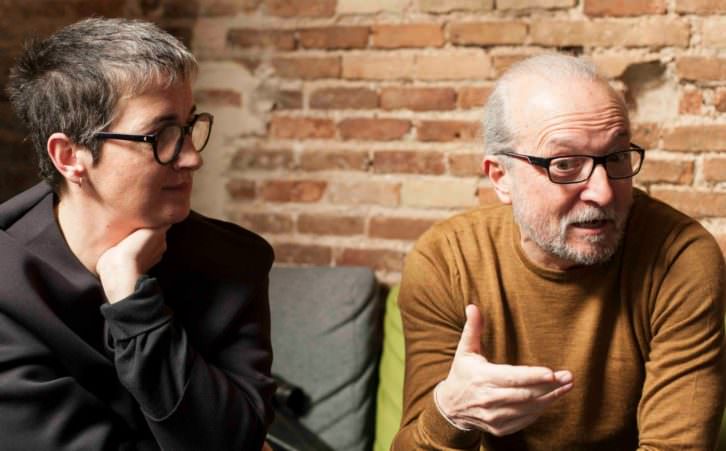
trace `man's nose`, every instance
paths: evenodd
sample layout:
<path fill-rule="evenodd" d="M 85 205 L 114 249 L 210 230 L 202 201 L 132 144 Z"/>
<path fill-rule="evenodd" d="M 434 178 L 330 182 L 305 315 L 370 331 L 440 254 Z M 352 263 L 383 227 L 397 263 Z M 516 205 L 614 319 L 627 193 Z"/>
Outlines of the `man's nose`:
<path fill-rule="evenodd" d="M 612 184 L 612 180 L 608 178 L 606 169 L 604 165 L 598 164 L 600 165 L 596 165 L 591 176 L 586 183 L 585 189 L 582 191 L 581 196 L 582 200 L 593 202 L 599 205 L 606 205 L 612 202 L 614 195 Z"/>

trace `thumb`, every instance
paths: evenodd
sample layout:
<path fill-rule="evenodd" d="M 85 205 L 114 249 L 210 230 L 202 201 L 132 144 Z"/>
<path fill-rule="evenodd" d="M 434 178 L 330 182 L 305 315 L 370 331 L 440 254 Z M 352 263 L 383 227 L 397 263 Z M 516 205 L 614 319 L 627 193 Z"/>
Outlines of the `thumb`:
<path fill-rule="evenodd" d="M 481 354 L 481 346 L 480 341 L 482 330 L 482 320 L 481 315 L 477 307 L 470 303 L 466 308 L 466 321 L 457 347 L 456 354 L 465 353 L 472 353 Z"/>

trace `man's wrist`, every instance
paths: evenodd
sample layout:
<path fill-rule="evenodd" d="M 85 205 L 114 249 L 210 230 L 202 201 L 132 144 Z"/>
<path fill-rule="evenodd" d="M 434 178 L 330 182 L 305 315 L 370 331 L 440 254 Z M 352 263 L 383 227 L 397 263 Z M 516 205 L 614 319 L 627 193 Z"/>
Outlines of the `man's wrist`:
<path fill-rule="evenodd" d="M 433 391 L 433 397 L 434 403 L 440 415 L 451 425 L 455 428 L 461 431 L 465 432 L 472 431 L 473 429 L 460 426 L 455 423 L 445 412 L 442 408 L 438 398 L 438 392 L 441 385 L 446 380 L 441 380 L 435 387 Z"/>

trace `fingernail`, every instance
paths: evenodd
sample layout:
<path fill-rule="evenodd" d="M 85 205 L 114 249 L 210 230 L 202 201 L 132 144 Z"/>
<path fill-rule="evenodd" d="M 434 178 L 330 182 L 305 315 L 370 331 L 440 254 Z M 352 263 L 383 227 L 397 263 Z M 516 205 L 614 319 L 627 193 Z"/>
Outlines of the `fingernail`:
<path fill-rule="evenodd" d="M 571 373 L 568 371 L 559 371 L 555 373 L 555 377 L 557 381 L 561 384 L 566 384 L 572 382 L 573 378 Z"/>

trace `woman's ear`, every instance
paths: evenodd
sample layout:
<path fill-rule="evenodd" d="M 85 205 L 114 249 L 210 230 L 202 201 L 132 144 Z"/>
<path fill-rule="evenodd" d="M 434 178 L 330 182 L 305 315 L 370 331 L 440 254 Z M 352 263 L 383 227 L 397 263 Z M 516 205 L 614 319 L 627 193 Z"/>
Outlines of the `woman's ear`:
<path fill-rule="evenodd" d="M 56 132 L 49 137 L 47 143 L 47 150 L 49 157 L 60 174 L 70 183 L 80 185 L 84 176 L 86 175 L 86 167 L 83 159 L 79 154 L 81 147 L 71 141 L 71 140 L 65 133 Z"/>
<path fill-rule="evenodd" d="M 496 194 L 500 201 L 505 204 L 511 204 L 511 172 L 503 165 L 498 156 L 490 155 L 486 155 L 483 160 L 482 165 L 482 171 L 490 180 L 494 188 Z"/>

